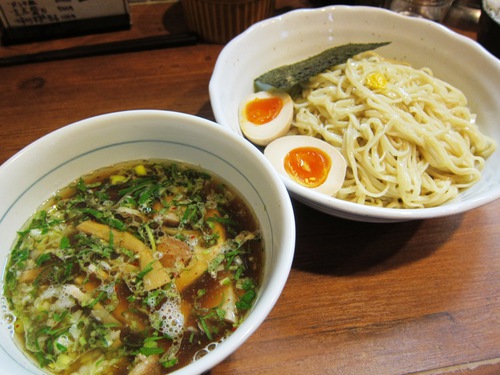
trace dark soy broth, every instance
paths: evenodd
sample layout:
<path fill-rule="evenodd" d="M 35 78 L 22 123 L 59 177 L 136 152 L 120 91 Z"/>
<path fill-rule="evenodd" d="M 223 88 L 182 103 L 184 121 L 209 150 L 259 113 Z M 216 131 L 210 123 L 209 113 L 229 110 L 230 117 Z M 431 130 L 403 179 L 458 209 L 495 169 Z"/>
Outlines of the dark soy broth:
<path fill-rule="evenodd" d="M 165 374 L 180 368 L 201 357 L 227 338 L 241 323 L 252 306 L 259 290 L 264 259 L 260 229 L 251 209 L 238 192 L 213 174 L 190 165 L 159 160 L 143 160 L 114 165 L 78 179 L 45 203 L 19 232 L 19 236 L 12 249 L 5 273 L 4 296 L 15 319 L 14 328 L 17 340 L 26 354 L 46 372 L 62 374 L 79 373 L 106 374 Z"/>

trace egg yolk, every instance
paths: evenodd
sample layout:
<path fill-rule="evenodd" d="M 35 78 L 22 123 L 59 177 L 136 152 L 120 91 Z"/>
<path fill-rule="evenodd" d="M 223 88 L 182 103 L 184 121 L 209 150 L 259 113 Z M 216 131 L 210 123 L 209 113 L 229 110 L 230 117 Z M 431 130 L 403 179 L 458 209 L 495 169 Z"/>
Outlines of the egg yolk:
<path fill-rule="evenodd" d="M 287 173 L 299 183 L 304 186 L 310 188 L 317 187 L 324 183 L 331 168 L 331 159 L 325 152 L 318 148 L 312 147 L 299 147 L 288 152 L 284 160 L 284 166 Z"/>
<path fill-rule="evenodd" d="M 370 88 L 373 90 L 379 89 L 383 89 L 385 88 L 387 84 L 387 80 L 385 76 L 381 73 L 375 72 L 369 75 L 366 79 L 366 80 L 365 84 Z"/>
<path fill-rule="evenodd" d="M 283 106 L 283 99 L 275 97 L 270 98 L 257 98 L 253 100 L 246 105 L 246 116 L 249 121 L 257 125 L 262 125 L 267 123 L 271 121 L 278 116 Z"/>

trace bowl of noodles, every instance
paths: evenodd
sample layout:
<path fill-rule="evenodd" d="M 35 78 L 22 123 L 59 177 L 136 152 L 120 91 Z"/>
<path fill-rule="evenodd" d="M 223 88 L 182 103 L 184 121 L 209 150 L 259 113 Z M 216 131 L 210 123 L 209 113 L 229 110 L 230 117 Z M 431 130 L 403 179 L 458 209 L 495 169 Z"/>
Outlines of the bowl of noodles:
<path fill-rule="evenodd" d="M 237 135 L 210 121 L 182 113 L 151 110 L 138 110 L 106 114 L 65 126 L 31 144 L 0 166 L 0 238 L 1 288 L 0 319 L 0 374 L 171 374 L 200 374 L 208 371 L 236 350 L 259 327 L 275 304 L 285 284 L 292 263 L 295 241 L 295 227 L 292 207 L 286 188 L 261 153 Z"/>
<path fill-rule="evenodd" d="M 331 6 L 322 8 L 295 10 L 254 25 L 228 43 L 218 57 L 210 83 L 210 98 L 216 121 L 242 137 L 247 138 L 264 153 L 272 146 L 276 169 L 292 197 L 322 212 L 348 219 L 371 222 L 393 222 L 437 217 L 462 213 L 488 203 L 500 197 L 500 157 L 496 147 L 500 140 L 500 130 L 497 120 L 500 116 L 500 61 L 474 41 L 431 21 L 403 16 L 385 9 L 360 6 Z M 326 194 L 307 185 L 310 181 L 300 180 L 283 167 L 293 147 L 284 147 L 284 138 L 296 141 L 300 138 L 314 138 L 334 147 L 344 157 L 339 186 L 333 193 Z M 252 126 L 253 135 L 241 107 L 251 95 L 278 92 L 290 95 L 294 113 L 288 125 L 278 124 L 276 133 L 260 131 L 264 126 Z M 318 70 L 311 61 L 329 64 Z M 311 164 L 301 159 L 302 165 L 310 169 Z M 272 74 L 279 78 L 273 80 L 267 77 Z"/>

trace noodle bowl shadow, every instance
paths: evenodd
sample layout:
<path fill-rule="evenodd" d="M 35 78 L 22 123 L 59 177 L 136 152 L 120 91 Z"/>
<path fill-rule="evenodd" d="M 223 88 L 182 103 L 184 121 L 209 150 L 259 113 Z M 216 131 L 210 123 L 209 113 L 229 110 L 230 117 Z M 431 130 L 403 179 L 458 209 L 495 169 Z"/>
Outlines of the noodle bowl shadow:
<path fill-rule="evenodd" d="M 473 40 L 458 34 L 435 22 L 405 16 L 380 8 L 357 6 L 330 6 L 322 8 L 297 10 L 257 23 L 235 38 L 224 47 L 216 63 L 209 87 L 211 102 L 216 121 L 243 137 L 238 124 L 238 107 L 241 100 L 253 91 L 253 80 L 270 69 L 296 62 L 317 54 L 328 48 L 349 43 L 392 42 L 376 51 L 385 57 L 409 62 L 415 68 L 429 67 L 434 75 L 460 89 L 468 99 L 471 112 L 476 113 L 479 130 L 493 138 L 500 144 L 500 128 L 497 120 L 500 116 L 500 62 Z M 284 183 L 292 196 L 310 207 L 331 215 L 347 219 L 366 222 L 395 222 L 434 218 L 462 213 L 493 201 L 500 197 L 500 175 L 496 172 L 500 167 L 500 151 L 497 150 L 486 162 L 481 179 L 477 184 L 462 192 L 454 199 L 438 207 L 415 209 L 393 209 L 369 206 L 341 200 L 312 191 L 284 177 Z"/>
<path fill-rule="evenodd" d="M 189 374 L 200 374 L 209 370 L 231 354 L 260 326 L 275 304 L 286 282 L 293 259 L 295 243 L 295 224 L 291 202 L 285 187 L 261 153 L 244 140 L 213 122 L 189 115 L 174 112 L 146 110 L 120 112 L 94 117 L 67 126 L 45 136 L 25 148 L 11 158 L 0 167 L 0 224 L 0 236 L 2 243 L 0 262 L 4 268 L 18 231 L 37 209 L 56 192 L 78 178 L 98 169 L 120 162 L 145 159 L 165 159 L 193 164 L 211 172 L 232 185 L 252 208 L 261 227 L 265 250 L 263 280 L 257 299 L 244 322 L 223 342 L 202 358 L 175 372 L 176 375 Z M 0 374 L 43 374 L 36 366 L 22 354 L 12 339 L 12 324 L 7 321 L 6 301 L 2 300 L 0 307 Z M 0 286 L 3 290 L 4 269 Z"/>

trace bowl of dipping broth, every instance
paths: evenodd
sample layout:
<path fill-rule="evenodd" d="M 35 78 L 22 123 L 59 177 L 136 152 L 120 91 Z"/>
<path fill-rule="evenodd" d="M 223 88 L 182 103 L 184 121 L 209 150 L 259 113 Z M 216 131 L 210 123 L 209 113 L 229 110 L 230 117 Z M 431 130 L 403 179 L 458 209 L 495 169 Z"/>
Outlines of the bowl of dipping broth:
<path fill-rule="evenodd" d="M 497 199 L 500 195 L 500 155 L 497 149 L 500 139 L 500 129 L 497 125 L 500 117 L 500 62 L 476 42 L 432 21 L 402 15 L 382 8 L 358 6 L 330 6 L 321 8 L 295 10 L 254 25 L 228 43 L 219 55 L 209 86 L 211 102 L 216 121 L 252 143 L 268 158 L 294 198 L 322 212 L 347 219 L 370 222 L 394 222 L 432 218 L 463 213 Z"/>
<path fill-rule="evenodd" d="M 208 371 L 240 347 L 265 319 L 275 304 L 286 282 L 294 255 L 295 227 L 292 205 L 286 188 L 262 153 L 241 137 L 213 122 L 186 114 L 152 110 L 139 110 L 106 114 L 73 123 L 43 137 L 20 151 L 0 167 L 0 235 L 3 244 L 0 251 L 1 275 L 0 374 L 86 373 L 107 374 L 118 370 L 133 374 L 161 373 L 200 374 Z"/>

